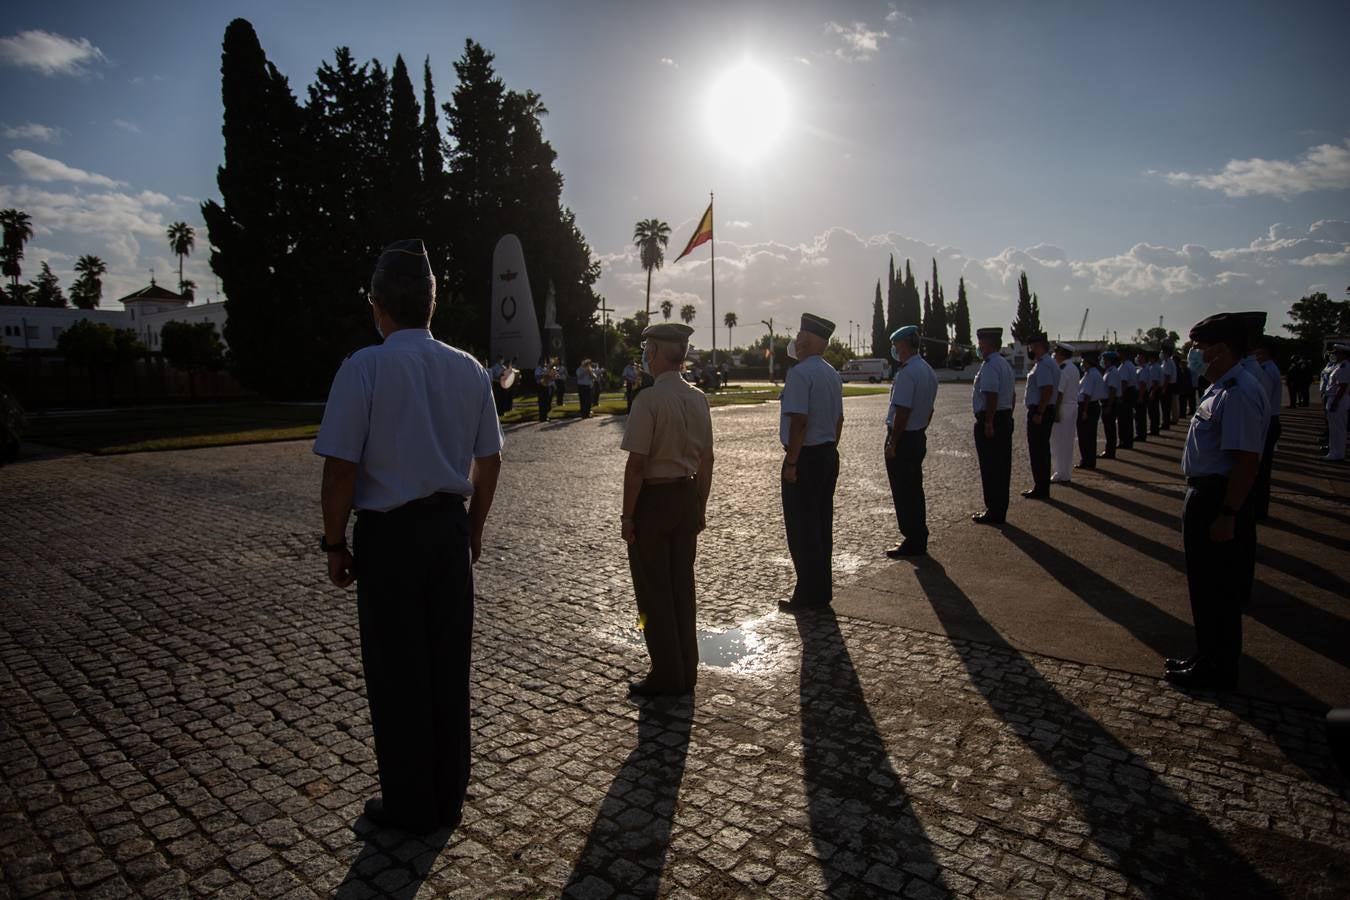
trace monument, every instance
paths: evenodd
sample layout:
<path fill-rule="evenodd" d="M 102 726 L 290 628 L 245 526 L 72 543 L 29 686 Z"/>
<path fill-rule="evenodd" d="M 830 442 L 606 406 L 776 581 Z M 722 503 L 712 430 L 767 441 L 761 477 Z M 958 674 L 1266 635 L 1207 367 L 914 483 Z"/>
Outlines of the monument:
<path fill-rule="evenodd" d="M 499 239 L 493 254 L 493 269 L 489 357 L 495 360 L 499 355 L 509 361 L 516 359 L 520 368 L 531 371 L 541 355 L 541 343 L 538 322 L 532 299 L 522 246 L 516 235 L 508 234 Z"/>
<path fill-rule="evenodd" d="M 544 330 L 545 353 L 551 358 L 555 358 L 566 367 L 566 363 L 562 330 L 556 320 L 556 298 L 553 284 L 550 279 L 546 296 Z"/>

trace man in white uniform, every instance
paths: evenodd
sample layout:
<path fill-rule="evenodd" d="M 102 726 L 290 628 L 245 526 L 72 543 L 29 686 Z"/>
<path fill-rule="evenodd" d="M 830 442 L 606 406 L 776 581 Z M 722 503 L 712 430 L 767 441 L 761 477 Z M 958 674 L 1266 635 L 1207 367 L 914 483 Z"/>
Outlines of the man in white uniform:
<path fill-rule="evenodd" d="M 1328 427 L 1328 454 L 1322 458 L 1328 461 L 1344 461 L 1346 451 L 1347 415 L 1347 393 L 1350 393 L 1350 343 L 1338 343 L 1333 346 L 1336 364 L 1329 377 L 1325 403 Z"/>
<path fill-rule="evenodd" d="M 1055 402 L 1056 415 L 1051 434 L 1052 471 L 1050 480 L 1054 483 L 1070 483 L 1072 477 L 1074 446 L 1077 428 L 1079 371 L 1072 362 L 1073 348 L 1066 344 L 1056 343 L 1053 351 L 1054 361 L 1060 369 Z"/>

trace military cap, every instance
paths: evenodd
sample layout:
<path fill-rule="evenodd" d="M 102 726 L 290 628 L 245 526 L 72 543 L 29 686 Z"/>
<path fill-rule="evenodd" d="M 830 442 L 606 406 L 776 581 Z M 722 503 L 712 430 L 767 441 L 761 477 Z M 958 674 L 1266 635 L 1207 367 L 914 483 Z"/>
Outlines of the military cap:
<path fill-rule="evenodd" d="M 977 339 L 986 340 L 991 340 L 997 342 L 1001 342 L 1001 338 L 1003 330 L 1001 327 L 986 327 L 977 329 L 976 335 Z"/>
<path fill-rule="evenodd" d="M 1119 353 L 1114 350 L 1106 350 L 1101 355 L 1101 359 L 1105 361 L 1115 361 L 1119 359 Z"/>
<path fill-rule="evenodd" d="M 912 343 L 918 343 L 920 339 L 920 331 L 918 326 L 914 325 L 908 325 L 897 329 L 890 334 L 890 341 L 893 343 L 901 341 Z"/>
<path fill-rule="evenodd" d="M 1043 343 L 1048 344 L 1048 334 L 1041 332 L 1032 335 L 1027 339 L 1026 344 L 1029 345 L 1039 343 Z"/>
<path fill-rule="evenodd" d="M 1350 343 L 1346 342 L 1337 342 L 1333 344 L 1331 348 L 1333 352 L 1350 353 Z"/>
<path fill-rule="evenodd" d="M 1245 339 L 1249 326 L 1241 313 L 1220 312 L 1207 317 L 1194 325 L 1189 333 L 1189 338 L 1194 342 L 1203 344 L 1228 343 L 1235 339 Z"/>
<path fill-rule="evenodd" d="M 810 313 L 802 313 L 800 330 L 816 335 L 828 341 L 835 329 L 835 323 Z"/>
<path fill-rule="evenodd" d="M 1081 353 L 1085 361 L 1091 361 L 1099 359 L 1102 355 L 1099 350 L 1091 349 L 1086 349 Z"/>
<path fill-rule="evenodd" d="M 1253 342 L 1263 334 L 1267 317 L 1267 313 L 1260 311 L 1249 311 L 1236 314 L 1241 320 L 1245 326 L 1249 342 Z"/>
<path fill-rule="evenodd" d="M 1061 342 L 1056 342 L 1053 348 L 1053 352 L 1067 354 L 1071 356 L 1076 352 L 1072 346 Z"/>
<path fill-rule="evenodd" d="M 394 242 L 385 247 L 376 264 L 376 270 L 392 276 L 407 278 L 432 278 L 432 272 L 428 256 L 422 239 L 408 239 Z"/>
<path fill-rule="evenodd" d="M 644 340 L 651 339 L 662 340 L 680 343 L 686 343 L 693 332 L 693 328 L 687 324 L 672 322 L 663 322 L 656 324 L 650 325 L 641 333 Z"/>

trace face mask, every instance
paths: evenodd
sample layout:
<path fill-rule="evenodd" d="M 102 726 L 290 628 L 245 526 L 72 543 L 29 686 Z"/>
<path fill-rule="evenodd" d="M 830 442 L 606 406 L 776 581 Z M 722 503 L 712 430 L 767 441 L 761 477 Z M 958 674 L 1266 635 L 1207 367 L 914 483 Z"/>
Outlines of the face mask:
<path fill-rule="evenodd" d="M 897 362 L 901 362 L 901 357 L 900 357 L 898 349 L 893 345 L 891 349 L 891 355 L 893 359 Z"/>
<path fill-rule="evenodd" d="M 786 350 L 786 354 L 789 359 L 797 360 L 798 358 L 797 344 L 795 338 L 788 343 Z"/>
<path fill-rule="evenodd" d="M 379 338 L 381 342 L 386 338 L 383 332 L 380 328 L 378 318 L 374 322 L 374 327 L 375 331 Z"/>
<path fill-rule="evenodd" d="M 644 349 L 641 356 L 641 370 L 650 374 L 650 365 L 646 350 Z"/>

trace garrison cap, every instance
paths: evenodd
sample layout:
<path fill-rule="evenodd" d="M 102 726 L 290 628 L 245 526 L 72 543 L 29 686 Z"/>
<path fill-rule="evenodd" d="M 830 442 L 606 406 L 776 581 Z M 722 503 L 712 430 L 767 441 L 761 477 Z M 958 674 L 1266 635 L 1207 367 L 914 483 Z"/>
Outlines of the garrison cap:
<path fill-rule="evenodd" d="M 976 333 L 977 339 L 990 340 L 1000 343 L 1003 331 L 1002 327 L 984 327 L 977 329 Z"/>
<path fill-rule="evenodd" d="M 1039 343 L 1043 343 L 1048 344 L 1048 334 L 1041 332 L 1032 335 L 1027 339 L 1026 344 L 1029 345 Z"/>
<path fill-rule="evenodd" d="M 919 327 L 915 325 L 907 325 L 893 331 L 890 336 L 891 343 L 902 341 L 913 343 L 919 343 L 920 335 Z"/>
<path fill-rule="evenodd" d="M 808 332 L 827 340 L 831 337 L 835 329 L 835 323 L 810 313 L 802 313 L 800 330 Z"/>
<path fill-rule="evenodd" d="M 649 326 L 641 333 L 644 340 L 651 339 L 669 341 L 679 343 L 686 343 L 693 332 L 693 328 L 687 324 L 672 322 L 663 322 Z"/>
<path fill-rule="evenodd" d="M 394 242 L 385 247 L 376 264 L 376 270 L 397 277 L 413 279 L 418 278 L 432 278 L 432 271 L 424 244 L 421 239 L 408 239 Z"/>
<path fill-rule="evenodd" d="M 1248 323 L 1240 313 L 1221 312 L 1207 317 L 1194 325 L 1188 334 L 1192 341 L 1203 344 L 1228 343 L 1235 339 L 1244 340 L 1248 330 Z"/>

